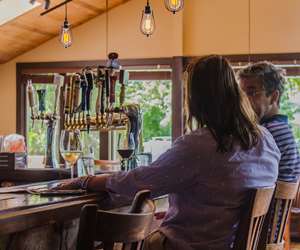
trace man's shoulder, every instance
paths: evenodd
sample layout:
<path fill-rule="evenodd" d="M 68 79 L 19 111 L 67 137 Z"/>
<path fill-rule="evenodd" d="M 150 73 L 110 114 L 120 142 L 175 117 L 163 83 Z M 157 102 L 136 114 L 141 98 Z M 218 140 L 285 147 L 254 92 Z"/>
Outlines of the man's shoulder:
<path fill-rule="evenodd" d="M 262 124 L 262 126 L 266 128 L 273 136 L 279 133 L 280 132 L 292 133 L 291 127 L 288 122 L 286 122 L 274 120 L 274 121 L 267 122 Z"/>

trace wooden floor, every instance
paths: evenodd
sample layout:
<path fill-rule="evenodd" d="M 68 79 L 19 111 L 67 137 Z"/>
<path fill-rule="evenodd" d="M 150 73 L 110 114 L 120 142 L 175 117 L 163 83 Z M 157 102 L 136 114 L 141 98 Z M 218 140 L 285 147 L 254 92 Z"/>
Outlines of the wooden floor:
<path fill-rule="evenodd" d="M 291 243 L 291 249 L 289 250 L 300 250 L 300 242 L 294 243 L 295 242 Z"/>

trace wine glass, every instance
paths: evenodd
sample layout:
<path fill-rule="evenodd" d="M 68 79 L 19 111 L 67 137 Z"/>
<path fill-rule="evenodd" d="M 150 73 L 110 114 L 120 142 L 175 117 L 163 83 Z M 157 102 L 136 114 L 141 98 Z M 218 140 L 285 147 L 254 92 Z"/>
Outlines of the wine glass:
<path fill-rule="evenodd" d="M 135 143 L 134 138 L 132 133 L 129 133 L 129 134 L 128 138 L 126 134 L 121 134 L 120 132 L 118 139 L 118 150 L 117 150 L 121 158 L 121 170 L 124 171 L 128 171 L 128 160 L 133 156 L 135 149 Z"/>
<path fill-rule="evenodd" d="M 66 163 L 67 168 L 69 167 L 71 171 L 71 179 L 75 178 L 74 177 L 74 167 L 76 163 L 82 152 L 82 147 L 80 139 L 80 134 L 79 130 L 73 130 L 75 131 L 69 130 L 64 130 L 61 132 L 60 145 L 60 152 Z"/>

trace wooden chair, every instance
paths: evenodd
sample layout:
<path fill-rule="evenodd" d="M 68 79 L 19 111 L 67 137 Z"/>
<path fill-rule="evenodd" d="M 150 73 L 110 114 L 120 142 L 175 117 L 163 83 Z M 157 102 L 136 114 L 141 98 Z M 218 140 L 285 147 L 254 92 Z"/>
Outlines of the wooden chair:
<path fill-rule="evenodd" d="M 290 235 L 285 236 L 288 238 L 293 238 L 299 241 L 300 237 L 300 189 L 300 184 L 294 201 L 293 202 L 291 210 L 290 217 L 289 229 Z"/>
<path fill-rule="evenodd" d="M 267 218 L 264 223 L 260 246 L 259 249 L 264 250 L 284 250 L 284 234 L 288 220 L 292 205 L 294 199 L 295 199 L 298 189 L 299 183 L 292 183 L 288 182 L 278 181 L 276 185 L 275 193 L 268 214 Z"/>
<path fill-rule="evenodd" d="M 234 245 L 234 250 L 256 250 L 258 243 L 264 219 L 268 211 L 272 198 L 274 190 L 274 187 L 268 187 L 264 188 L 260 188 L 255 190 L 250 191 L 249 196 L 249 202 L 247 202 L 244 208 L 244 212 L 241 219 L 237 233 Z"/>
<path fill-rule="evenodd" d="M 150 232 L 151 226 L 153 219 L 155 208 L 153 201 L 150 198 L 150 191 L 139 191 L 136 195 L 129 212 L 125 213 L 126 212 L 104 211 L 98 209 L 97 205 L 87 205 L 83 207 L 80 218 L 80 223 L 77 244 L 77 250 L 94 250 L 94 241 L 102 241 L 101 247 L 105 250 L 113 250 L 115 243 L 122 243 L 122 249 L 125 250 L 129 249 L 132 250 L 136 250 L 141 249 L 143 240 L 147 237 Z"/>

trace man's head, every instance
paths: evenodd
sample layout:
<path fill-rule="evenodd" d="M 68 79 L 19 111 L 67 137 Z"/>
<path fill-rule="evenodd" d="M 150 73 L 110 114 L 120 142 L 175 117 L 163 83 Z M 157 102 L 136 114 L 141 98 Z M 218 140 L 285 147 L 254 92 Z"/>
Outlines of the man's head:
<path fill-rule="evenodd" d="M 281 95 L 283 94 L 285 81 L 285 73 L 283 69 L 279 68 L 268 62 L 259 62 L 246 67 L 242 69 L 238 72 L 238 77 L 240 81 L 241 88 L 245 91 L 259 119 L 272 116 L 279 112 L 279 106 Z"/>

